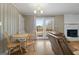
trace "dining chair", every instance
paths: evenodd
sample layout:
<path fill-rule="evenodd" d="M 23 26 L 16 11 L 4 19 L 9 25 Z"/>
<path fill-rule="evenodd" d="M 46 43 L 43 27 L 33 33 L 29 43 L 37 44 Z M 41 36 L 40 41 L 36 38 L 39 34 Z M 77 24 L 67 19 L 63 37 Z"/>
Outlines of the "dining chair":
<path fill-rule="evenodd" d="M 11 50 L 16 47 L 20 45 L 19 43 L 13 43 L 12 41 L 12 37 L 11 39 L 7 32 L 4 32 L 3 35 L 3 39 L 7 41 L 7 47 L 9 56 L 11 54 Z"/>
<path fill-rule="evenodd" d="M 26 48 L 29 53 L 31 49 L 32 50 L 35 51 L 34 42 L 34 40 L 32 38 L 32 34 L 27 34 L 29 35 L 25 38 L 27 39 L 25 43 Z"/>

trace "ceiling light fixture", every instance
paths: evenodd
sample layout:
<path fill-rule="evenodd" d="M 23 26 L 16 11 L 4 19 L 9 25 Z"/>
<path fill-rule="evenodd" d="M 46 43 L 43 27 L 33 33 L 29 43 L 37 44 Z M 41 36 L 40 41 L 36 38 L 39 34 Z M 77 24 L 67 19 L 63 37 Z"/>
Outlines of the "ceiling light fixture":
<path fill-rule="evenodd" d="M 43 10 L 41 10 L 40 13 L 43 14 Z"/>
<path fill-rule="evenodd" d="M 36 12 L 38 11 L 34 10 L 34 14 L 38 13 Z"/>
<path fill-rule="evenodd" d="M 43 14 L 42 6 L 39 4 L 37 4 L 35 9 L 34 10 L 34 14 Z"/>
<path fill-rule="evenodd" d="M 43 14 L 45 12 L 42 10 L 34 10 L 34 14 Z"/>

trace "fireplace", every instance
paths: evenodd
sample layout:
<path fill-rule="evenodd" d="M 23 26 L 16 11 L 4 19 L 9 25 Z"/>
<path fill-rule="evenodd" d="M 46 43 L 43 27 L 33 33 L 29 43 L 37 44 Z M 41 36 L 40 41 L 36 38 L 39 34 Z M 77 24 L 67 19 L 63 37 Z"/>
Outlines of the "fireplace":
<path fill-rule="evenodd" d="M 76 29 L 67 29 L 67 36 L 70 37 L 78 37 L 78 30 Z"/>

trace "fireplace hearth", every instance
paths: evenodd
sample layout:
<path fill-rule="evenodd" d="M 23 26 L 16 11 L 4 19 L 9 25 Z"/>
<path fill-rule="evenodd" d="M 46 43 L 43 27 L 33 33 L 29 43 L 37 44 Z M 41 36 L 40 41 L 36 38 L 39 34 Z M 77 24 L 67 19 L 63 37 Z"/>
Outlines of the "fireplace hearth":
<path fill-rule="evenodd" d="M 70 37 L 78 37 L 78 30 L 76 29 L 67 29 L 67 36 Z"/>

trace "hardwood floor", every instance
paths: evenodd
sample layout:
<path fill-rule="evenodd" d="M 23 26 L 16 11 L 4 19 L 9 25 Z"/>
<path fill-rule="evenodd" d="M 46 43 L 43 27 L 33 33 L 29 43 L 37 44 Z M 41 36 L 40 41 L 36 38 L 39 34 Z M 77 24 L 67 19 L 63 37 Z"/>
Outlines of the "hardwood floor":
<path fill-rule="evenodd" d="M 54 52 L 52 51 L 51 44 L 49 40 L 36 40 L 35 43 L 35 51 L 33 50 L 29 50 L 31 51 L 25 54 L 27 55 L 54 55 Z"/>
<path fill-rule="evenodd" d="M 51 44 L 49 40 L 36 40 L 35 43 L 35 51 L 31 50 L 31 51 L 25 54 L 29 55 L 55 55 L 53 51 L 52 52 Z M 79 55 L 79 41 L 74 41 L 67 44 L 69 45 L 69 46 L 72 51 L 75 55 Z"/>
<path fill-rule="evenodd" d="M 69 43 L 68 44 L 70 48 L 73 52 L 74 54 L 79 55 L 79 41 L 72 41 Z"/>
<path fill-rule="evenodd" d="M 51 44 L 49 40 L 35 40 L 34 49 L 30 47 L 29 51 L 28 52 L 21 55 L 55 55 L 52 49 Z M 73 42 L 70 42 L 68 44 L 70 48 L 75 55 L 79 55 L 79 41 L 73 41 Z M 35 50 L 34 50 L 35 49 Z"/>
<path fill-rule="evenodd" d="M 35 40 L 34 49 L 31 46 L 28 52 L 21 55 L 55 55 L 52 49 L 51 44 L 49 40 Z M 76 42 L 70 42 L 68 44 L 73 53 L 77 55 L 79 55 L 79 41 L 76 41 Z M 34 50 L 35 49 L 35 50 Z"/>

